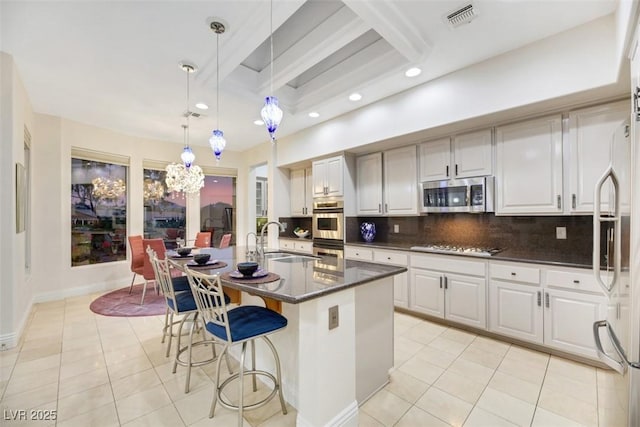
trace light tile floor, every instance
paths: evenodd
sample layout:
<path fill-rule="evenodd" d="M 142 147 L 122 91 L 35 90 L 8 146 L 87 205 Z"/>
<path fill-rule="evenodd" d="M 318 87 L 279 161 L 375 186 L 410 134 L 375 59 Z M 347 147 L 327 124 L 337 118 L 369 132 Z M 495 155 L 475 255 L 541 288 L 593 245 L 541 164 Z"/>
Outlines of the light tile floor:
<path fill-rule="evenodd" d="M 88 307 L 94 295 L 35 305 L 20 346 L 0 353 L 0 395 L 1 425 L 75 426 L 234 426 L 237 422 L 236 413 L 218 406 L 213 420 L 207 416 L 213 392 L 214 364 L 193 369 L 190 393 L 184 394 L 185 368 L 178 367 L 177 374 L 172 374 L 172 361 L 164 356 L 165 346 L 160 340 L 163 317 L 117 318 L 94 315 Z M 615 427 L 625 425 L 624 420 L 612 419 L 607 407 L 615 405 L 615 375 L 610 372 L 444 326 L 400 313 L 395 314 L 395 364 L 390 383 L 360 408 L 359 425 L 363 427 L 392 426 L 406 427 L 427 426 L 592 426 Z M 245 413 L 245 427 L 286 427 L 295 425 L 296 411 L 290 407 L 287 415 L 281 414 L 277 398 L 264 407 Z M 35 415 L 45 416 L 52 410 L 57 411 L 57 421 L 11 421 L 17 410 L 27 410 L 28 418 L 32 408 Z M 201 356 L 208 350 L 202 347 L 198 351 Z M 256 395 L 261 396 L 267 390 L 261 389 Z"/>

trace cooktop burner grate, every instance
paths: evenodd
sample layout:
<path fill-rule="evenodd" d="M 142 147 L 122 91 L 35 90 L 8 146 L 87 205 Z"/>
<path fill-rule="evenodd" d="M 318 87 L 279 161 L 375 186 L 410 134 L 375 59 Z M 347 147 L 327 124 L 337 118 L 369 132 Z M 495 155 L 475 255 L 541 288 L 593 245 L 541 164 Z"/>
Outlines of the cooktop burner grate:
<path fill-rule="evenodd" d="M 454 254 L 461 254 L 477 256 L 491 256 L 503 250 L 499 248 L 483 247 L 472 247 L 448 245 L 425 245 L 423 246 L 414 246 L 410 248 L 412 250 L 435 253 Z"/>

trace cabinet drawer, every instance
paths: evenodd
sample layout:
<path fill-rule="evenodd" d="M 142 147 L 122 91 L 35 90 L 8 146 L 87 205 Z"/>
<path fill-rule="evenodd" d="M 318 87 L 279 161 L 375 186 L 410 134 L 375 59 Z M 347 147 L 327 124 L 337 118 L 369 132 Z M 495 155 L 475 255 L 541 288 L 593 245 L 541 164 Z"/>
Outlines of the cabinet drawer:
<path fill-rule="evenodd" d="M 490 276 L 492 279 L 496 279 L 535 284 L 540 284 L 540 269 L 535 267 L 527 267 L 519 265 L 501 264 L 496 264 L 490 263 Z"/>
<path fill-rule="evenodd" d="M 598 293 L 602 295 L 602 291 L 591 270 L 583 271 L 557 270 L 547 270 L 546 285 L 551 287 L 555 287 L 574 290 L 578 290 Z M 604 280 L 608 280 L 605 277 Z"/>
<path fill-rule="evenodd" d="M 346 246 L 345 249 L 345 258 L 352 259 L 356 259 L 368 261 L 373 261 L 373 251 L 370 249 L 360 248 L 354 247 L 350 247 Z"/>
<path fill-rule="evenodd" d="M 442 255 L 411 255 L 410 259 L 411 267 L 448 272 L 479 276 L 485 276 L 486 265 L 485 261 L 477 260 L 469 260 L 462 257 Z"/>
<path fill-rule="evenodd" d="M 279 241 L 279 245 L 280 249 L 285 249 L 294 250 L 294 241 L 290 240 L 280 239 Z"/>
<path fill-rule="evenodd" d="M 373 253 L 373 260 L 380 263 L 397 265 L 404 266 L 408 266 L 408 258 L 407 254 L 403 253 L 384 251 L 378 250 Z"/>
<path fill-rule="evenodd" d="M 295 249 L 304 252 L 308 253 L 312 253 L 313 249 L 312 242 L 308 241 L 297 241 L 299 242 L 295 242 Z"/>

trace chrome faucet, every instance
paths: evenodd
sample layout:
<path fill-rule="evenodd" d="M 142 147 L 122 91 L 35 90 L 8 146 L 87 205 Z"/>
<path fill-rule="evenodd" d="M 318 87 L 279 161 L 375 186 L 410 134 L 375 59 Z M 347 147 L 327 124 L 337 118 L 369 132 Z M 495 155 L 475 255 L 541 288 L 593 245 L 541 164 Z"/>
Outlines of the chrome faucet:
<path fill-rule="evenodd" d="M 264 256 L 265 251 L 264 248 L 264 234 L 269 225 L 274 224 L 278 225 L 281 232 L 285 231 L 285 226 L 277 221 L 270 221 L 263 225 L 263 226 L 261 230 L 260 238 L 260 242 L 259 255 Z"/>
<path fill-rule="evenodd" d="M 249 250 L 249 236 L 252 235 L 254 236 L 256 251 L 257 253 L 258 247 L 258 237 L 256 233 L 254 232 L 248 232 L 245 239 L 245 255 L 252 255 L 252 251 Z"/>

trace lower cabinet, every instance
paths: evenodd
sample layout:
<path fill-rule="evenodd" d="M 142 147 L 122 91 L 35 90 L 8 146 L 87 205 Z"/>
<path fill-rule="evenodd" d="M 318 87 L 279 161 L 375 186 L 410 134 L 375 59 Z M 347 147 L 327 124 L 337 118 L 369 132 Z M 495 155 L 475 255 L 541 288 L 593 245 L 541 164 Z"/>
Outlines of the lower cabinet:
<path fill-rule="evenodd" d="M 410 299 L 409 308 L 415 311 L 483 329 L 486 329 L 486 293 L 485 279 L 476 277 L 412 268 L 410 276 Z"/>
<path fill-rule="evenodd" d="M 515 338 L 540 344 L 544 342 L 542 299 L 542 290 L 536 286 L 492 280 L 489 285 L 489 310 L 490 316 L 489 329 L 494 332 Z"/>
<path fill-rule="evenodd" d="M 279 248 L 285 250 L 290 250 L 295 251 L 312 254 L 313 252 L 313 245 L 312 241 L 308 240 L 281 239 L 279 239 Z"/>

